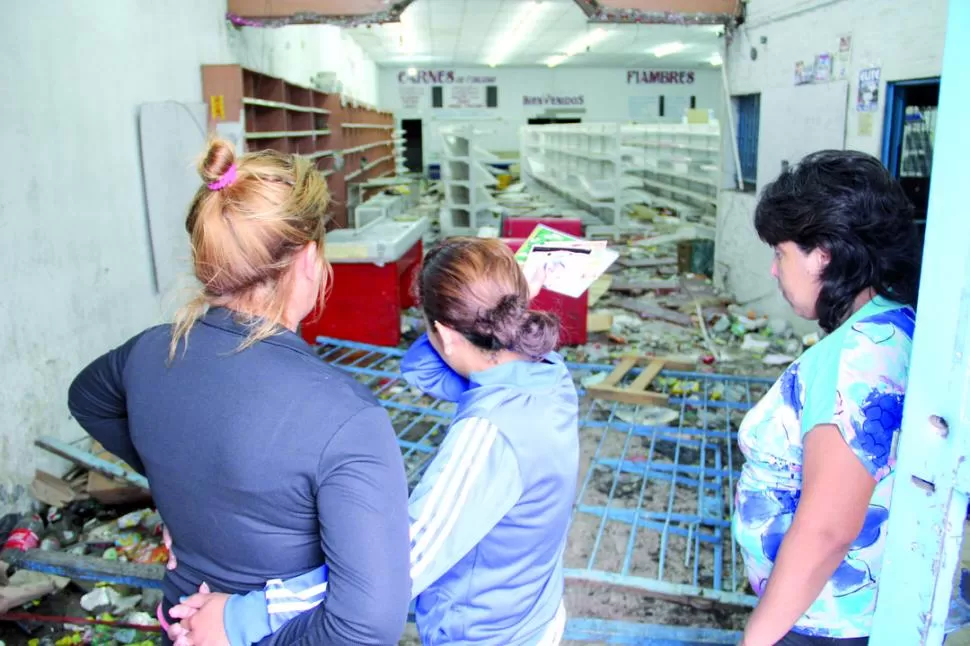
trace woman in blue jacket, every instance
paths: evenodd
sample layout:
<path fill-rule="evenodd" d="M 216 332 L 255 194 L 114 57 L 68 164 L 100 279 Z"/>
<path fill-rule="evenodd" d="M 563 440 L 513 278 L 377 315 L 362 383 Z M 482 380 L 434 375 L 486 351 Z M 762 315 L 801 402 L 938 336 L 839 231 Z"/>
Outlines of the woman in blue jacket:
<path fill-rule="evenodd" d="M 457 238 L 445 241 L 428 252 L 419 280 L 420 297 L 429 332 L 411 347 L 400 366 L 408 382 L 434 397 L 457 402 L 457 412 L 438 453 L 410 497 L 410 573 L 418 627 L 423 644 L 544 645 L 559 644 L 565 625 L 563 555 L 578 476 L 578 397 L 562 357 L 552 351 L 558 342 L 559 323 L 551 314 L 528 310 L 531 288 L 507 246 L 495 239 Z M 288 581 L 272 580 L 263 591 L 251 593 L 201 628 L 196 622 L 219 595 L 196 594 L 172 613 L 186 618 L 174 632 L 179 644 L 229 643 L 233 645 L 255 643 L 310 607 L 329 604 L 326 570 L 319 569 Z"/>

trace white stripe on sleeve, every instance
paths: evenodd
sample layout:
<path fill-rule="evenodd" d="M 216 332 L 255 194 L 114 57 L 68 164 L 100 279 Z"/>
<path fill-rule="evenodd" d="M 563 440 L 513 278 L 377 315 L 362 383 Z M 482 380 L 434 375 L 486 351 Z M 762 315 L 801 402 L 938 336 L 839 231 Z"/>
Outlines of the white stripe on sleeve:
<path fill-rule="evenodd" d="M 469 454 L 468 444 L 477 439 L 472 427 L 482 420 L 470 419 L 460 422 L 461 426 L 449 430 L 449 434 L 458 433 L 458 437 L 455 441 L 455 445 L 446 465 L 424 503 L 420 518 L 410 527 L 410 534 L 413 548 L 414 541 L 417 536 L 427 525 L 430 521 L 434 511 L 446 489 L 447 488 L 438 486 L 449 481 L 455 476 L 455 472 L 460 469 L 463 461 Z"/>
<path fill-rule="evenodd" d="M 412 549 L 412 580 L 416 580 L 434 559 L 445 544 L 461 513 L 463 507 L 481 472 L 488 461 L 489 452 L 497 436 L 498 429 L 486 420 L 475 420 L 474 424 L 469 424 L 464 432 L 473 435 L 473 443 L 469 448 L 467 455 L 463 456 L 459 467 L 450 479 L 442 479 L 435 483 L 434 487 L 448 493 L 442 505 L 437 506 L 428 523 L 427 529 L 418 542 Z"/>
<path fill-rule="evenodd" d="M 285 588 L 268 589 L 265 593 L 266 599 L 290 598 L 300 600 L 305 600 L 315 596 L 323 594 L 327 589 L 327 582 L 325 582 L 298 592 L 291 591 Z"/>

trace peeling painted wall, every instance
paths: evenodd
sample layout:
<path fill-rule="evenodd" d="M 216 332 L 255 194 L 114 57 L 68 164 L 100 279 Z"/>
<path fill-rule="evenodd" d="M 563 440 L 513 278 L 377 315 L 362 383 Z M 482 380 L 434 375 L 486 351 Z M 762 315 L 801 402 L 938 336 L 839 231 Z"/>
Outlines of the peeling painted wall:
<path fill-rule="evenodd" d="M 90 360 L 162 318 L 161 301 L 153 287 L 136 124 L 137 105 L 151 101 L 201 102 L 200 64 L 232 62 L 224 20 L 225 0 L 130 2 L 126 0 L 62 1 L 51 3 L 12 3 L 5 8 L 0 46 L 0 120 L 6 152 L 0 158 L 0 277 L 0 358 L 0 514 L 27 504 L 27 488 L 37 467 L 60 474 L 67 465 L 32 446 L 37 435 L 50 435 L 70 441 L 85 435 L 70 417 L 65 396 L 72 377 Z"/>
<path fill-rule="evenodd" d="M 306 84 L 315 71 L 339 70 L 339 77 L 353 79 L 353 94 L 363 101 L 376 101 L 376 67 L 349 38 L 334 27 L 297 27 L 274 30 L 236 30 L 226 26 L 226 0 L 131 2 L 127 0 L 58 0 L 52 3 L 14 3 L 5 8 L 0 46 L 0 120 L 6 152 L 0 159 L 0 274 L 3 278 L 0 300 L 0 514 L 25 507 L 35 467 L 62 474 L 68 464 L 32 446 L 36 436 L 51 435 L 68 441 L 87 437 L 69 415 L 65 398 L 70 381 L 88 362 L 148 326 L 164 320 L 178 304 L 179 296 L 155 294 L 142 182 L 136 116 L 139 104 L 159 101 L 202 102 L 200 65 L 238 62 Z M 303 46 L 314 55 L 301 54 Z"/>
<path fill-rule="evenodd" d="M 725 58 L 729 90 L 732 95 L 754 93 L 793 85 L 795 61 L 811 61 L 816 54 L 833 51 L 842 35 L 852 35 L 852 51 L 849 72 L 849 107 L 846 123 L 846 147 L 881 156 L 882 134 L 886 82 L 940 75 L 947 10 L 947 0 L 751 0 L 747 5 L 747 20 L 728 48 Z M 726 190 L 721 193 L 718 213 L 717 280 L 737 295 L 738 300 L 768 314 L 787 317 L 801 331 L 813 330 L 815 325 L 796 318 L 778 292 L 770 272 L 771 253 L 755 234 L 752 223 L 755 201 L 755 194 Z M 855 105 L 859 69 L 881 67 L 880 107 L 873 115 L 872 135 L 860 135 Z M 728 172 L 733 172 L 733 153 L 726 147 L 723 165 Z M 761 123 L 769 119 L 785 119 L 787 115 L 767 114 L 762 108 Z M 759 155 L 773 142 L 761 140 Z M 758 177 L 759 187 L 773 178 Z M 759 50 L 756 60 L 751 60 L 751 48 Z"/>

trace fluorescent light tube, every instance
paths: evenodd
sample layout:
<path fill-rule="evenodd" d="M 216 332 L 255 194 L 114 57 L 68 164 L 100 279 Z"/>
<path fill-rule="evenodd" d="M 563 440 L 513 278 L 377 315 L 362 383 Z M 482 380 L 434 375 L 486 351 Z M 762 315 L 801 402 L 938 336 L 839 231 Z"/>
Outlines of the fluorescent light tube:
<path fill-rule="evenodd" d="M 662 44 L 653 48 L 648 51 L 658 58 L 681 52 L 687 47 L 684 43 L 678 41 Z"/>
<path fill-rule="evenodd" d="M 550 4 L 549 2 L 541 2 L 536 0 L 522 5 L 519 11 L 513 19 L 510 28 L 500 37 L 496 47 L 487 58 L 487 64 L 492 67 L 502 64 L 519 46 L 525 38 L 531 34 L 541 15 Z"/>

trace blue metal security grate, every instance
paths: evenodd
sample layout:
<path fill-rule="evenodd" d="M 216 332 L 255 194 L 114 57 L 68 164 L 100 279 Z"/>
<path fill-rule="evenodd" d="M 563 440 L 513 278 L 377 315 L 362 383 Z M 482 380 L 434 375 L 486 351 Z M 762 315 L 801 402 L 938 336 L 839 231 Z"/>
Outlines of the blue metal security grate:
<path fill-rule="evenodd" d="M 668 408 L 624 404 L 583 397 L 580 434 L 582 459 L 579 489 L 567 551 L 566 574 L 568 578 L 649 591 L 662 597 L 753 606 L 756 599 L 750 593 L 730 527 L 734 488 L 743 458 L 737 448 L 737 428 L 744 414 L 771 385 L 767 379 L 700 373 L 666 371 L 653 382 L 670 395 Z M 319 357 L 344 369 L 373 390 L 391 416 L 405 460 L 409 484 L 413 487 L 435 454 L 453 414 L 455 405 L 428 397 L 409 386 L 399 375 L 400 350 L 320 337 Z M 613 369 L 609 364 L 569 364 L 582 394 L 582 381 Z"/>
<path fill-rule="evenodd" d="M 742 178 L 744 182 L 753 188 L 757 182 L 758 148 L 760 121 L 760 94 L 751 94 L 736 97 L 736 101 L 738 124 L 738 145 Z"/>
<path fill-rule="evenodd" d="M 568 575 L 574 578 L 636 587 L 673 598 L 697 597 L 730 604 L 753 606 L 756 598 L 746 591 L 747 582 L 731 531 L 734 489 L 743 457 L 738 452 L 736 431 L 744 414 L 770 385 L 768 380 L 701 373 L 661 372 L 661 391 L 670 394 L 669 409 L 630 405 L 594 399 L 585 405 L 580 432 L 585 455 L 590 456 L 582 475 L 570 540 L 576 542 L 591 534 L 594 538 L 583 560 L 567 559 Z M 609 370 L 610 366 L 598 366 L 594 370 Z"/>

